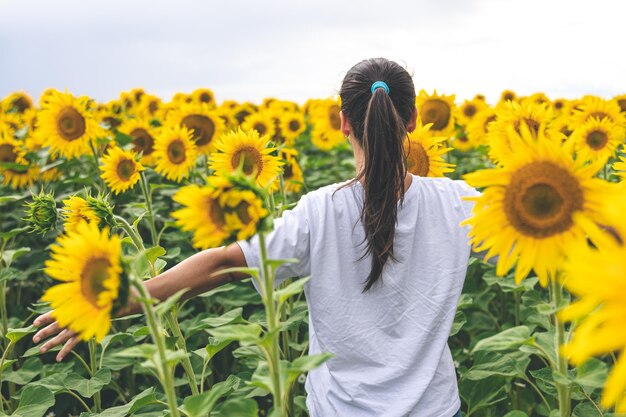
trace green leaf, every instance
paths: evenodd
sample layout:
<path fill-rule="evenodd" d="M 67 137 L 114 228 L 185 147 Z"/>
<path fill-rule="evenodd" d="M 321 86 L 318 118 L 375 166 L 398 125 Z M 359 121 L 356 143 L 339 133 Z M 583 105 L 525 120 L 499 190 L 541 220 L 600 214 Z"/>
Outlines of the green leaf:
<path fill-rule="evenodd" d="M 481 380 L 496 375 L 504 377 L 523 377 L 528 366 L 531 360 L 528 354 L 517 351 L 506 354 L 502 354 L 491 351 L 481 351 L 476 354 L 474 361 L 475 365 L 466 372 L 462 377 L 471 380 Z"/>
<path fill-rule="evenodd" d="M 218 317 L 209 317 L 201 320 L 202 323 L 206 324 L 211 327 L 220 327 L 229 324 L 238 324 L 247 322 L 242 317 L 243 308 L 236 308 L 225 313 Z"/>
<path fill-rule="evenodd" d="M 518 326 L 503 331 L 497 334 L 479 341 L 471 352 L 475 352 L 483 350 L 498 351 L 504 351 L 518 348 L 518 347 L 528 343 L 532 340 L 530 334 L 530 329 L 526 326 Z"/>
<path fill-rule="evenodd" d="M 111 381 L 111 370 L 104 368 L 96 372 L 96 373 L 91 379 L 86 379 L 76 373 L 69 374 L 65 380 L 65 388 L 76 391 L 82 396 L 90 399 L 94 394 L 98 392 Z"/>
<path fill-rule="evenodd" d="M 525 412 L 517 410 L 513 410 L 504 415 L 504 417 L 528 417 L 528 413 L 527 415 Z"/>
<path fill-rule="evenodd" d="M 231 374 L 227 379 L 227 380 L 213 385 L 213 386 L 209 391 L 196 395 L 188 397 L 184 399 L 184 406 L 186 413 L 189 417 L 207 417 L 219 399 L 235 390 L 240 385 L 240 379 Z"/>
<path fill-rule="evenodd" d="M 21 256 L 26 254 L 30 252 L 32 250 L 28 247 L 24 247 L 20 248 L 11 250 L 5 250 L 2 254 L 2 260 L 5 264 L 8 268 L 14 260 Z"/>
<path fill-rule="evenodd" d="M 310 277 L 298 279 L 293 282 L 284 288 L 274 291 L 274 299 L 277 303 L 281 304 L 285 302 L 288 298 L 294 295 L 301 293 L 305 284 L 307 283 Z"/>
<path fill-rule="evenodd" d="M 42 386 L 26 386 L 21 393 L 20 400 L 17 408 L 12 415 L 15 417 L 41 417 L 45 414 L 47 410 L 55 404 L 54 394 L 49 389 Z"/>
<path fill-rule="evenodd" d="M 607 416 L 607 414 L 600 413 L 596 407 L 592 404 L 588 402 L 583 402 L 585 403 L 580 403 L 576 406 L 572 412 L 572 417 L 600 417 Z"/>
<path fill-rule="evenodd" d="M 123 350 L 115 353 L 115 356 L 124 357 L 137 358 L 150 359 L 156 354 L 157 350 L 157 346 L 153 344 L 142 344 L 133 346 Z"/>
<path fill-rule="evenodd" d="M 154 392 L 154 388 L 149 388 L 136 396 L 127 404 L 121 406 L 109 408 L 103 412 L 92 416 L 93 417 L 126 417 L 133 414 L 142 407 L 152 404 L 157 403 L 158 401 Z"/>
<path fill-rule="evenodd" d="M 207 329 L 207 332 L 221 341 L 232 340 L 238 341 L 242 346 L 259 343 L 261 340 L 260 336 L 262 331 L 262 327 L 255 323 L 248 324 L 240 324 L 228 325 L 217 328 Z"/>
<path fill-rule="evenodd" d="M 154 263 L 157 259 L 158 258 L 166 254 L 166 250 L 162 247 L 160 246 L 156 246 L 145 250 L 145 255 L 151 263 Z"/>
<path fill-rule="evenodd" d="M 65 384 L 65 378 L 70 374 L 66 372 L 56 372 L 43 378 L 28 383 L 28 386 L 41 386 L 47 388 L 55 394 L 61 391 L 66 389 Z"/>
<path fill-rule="evenodd" d="M 507 395 L 505 391 L 506 385 L 500 377 L 494 377 L 478 381 L 463 380 L 459 382 L 459 391 L 460 395 L 469 407 L 468 415 L 473 414 L 477 411 L 488 407 L 507 399 Z"/>
<path fill-rule="evenodd" d="M 40 374 L 42 370 L 42 363 L 40 359 L 36 357 L 33 357 L 28 359 L 21 365 L 19 369 L 15 370 L 10 370 L 4 374 L 2 377 L 4 381 L 12 382 L 19 385 L 23 385 L 27 384 Z"/>
<path fill-rule="evenodd" d="M 209 342 L 204 349 L 207 354 L 207 360 L 211 361 L 210 360 L 218 353 L 233 342 L 229 340 L 222 341 L 218 339 L 213 337 L 209 337 Z"/>
<path fill-rule="evenodd" d="M 178 291 L 156 306 L 155 310 L 158 315 L 162 316 L 166 314 L 174 308 L 176 304 L 183 295 L 190 289 L 185 288 Z"/>
<path fill-rule="evenodd" d="M 26 197 L 23 194 L 22 196 L 18 195 L 10 195 L 6 196 L 0 196 L 0 203 L 4 203 L 16 201 L 17 201 L 22 199 Z M 2 238 L 6 238 L 7 236 L 6 236 L 2 233 L 0 233 L 0 237 Z M 7 233 L 11 233 L 9 232 L 4 232 Z M 12 237 L 13 236 L 8 236 L 8 237 Z"/>
<path fill-rule="evenodd" d="M 587 394 L 589 394 L 595 389 L 602 388 L 606 380 L 608 373 L 608 365 L 604 362 L 595 358 L 591 358 L 575 368 L 577 374 L 574 382 L 580 385 L 584 389 Z"/>
<path fill-rule="evenodd" d="M 215 276 L 237 272 L 243 273 L 249 275 L 253 277 L 259 278 L 259 272 L 258 268 L 240 267 L 233 267 L 231 268 L 221 269 L 210 276 Z"/>
<path fill-rule="evenodd" d="M 455 317 L 451 331 L 450 336 L 453 336 L 457 334 L 467 322 L 467 318 L 465 314 L 461 311 L 458 308 L 455 314 Z"/>
<path fill-rule="evenodd" d="M 1 368 L 0 369 L 1 372 L 3 372 L 7 369 L 14 363 L 17 361 L 12 359 L 10 360 L 5 360 L 3 363 Z"/>
<path fill-rule="evenodd" d="M 250 398 L 236 398 L 225 401 L 219 409 L 219 415 L 225 417 L 257 417 L 259 412 L 257 402 Z"/>

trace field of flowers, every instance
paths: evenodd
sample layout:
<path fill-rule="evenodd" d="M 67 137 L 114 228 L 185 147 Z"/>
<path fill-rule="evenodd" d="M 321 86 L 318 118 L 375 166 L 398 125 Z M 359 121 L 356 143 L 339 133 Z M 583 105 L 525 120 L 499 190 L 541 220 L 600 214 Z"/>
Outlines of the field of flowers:
<path fill-rule="evenodd" d="M 308 355 L 307 308 L 302 291 L 306 279 L 291 280 L 274 289 L 272 272 L 280 262 L 263 257 L 263 272 L 248 270 L 261 289 L 261 296 L 248 280 L 226 284 L 186 301 L 180 292 L 159 304 L 153 301 L 141 283 L 199 251 L 260 234 L 261 246 L 274 218 L 295 205 L 302 194 L 355 176 L 351 147 L 340 131 L 338 99 L 312 99 L 300 104 L 269 98 L 260 103 L 217 101 L 209 88 L 178 94 L 169 102 L 136 88 L 105 104 L 57 90 L 45 90 L 36 104 L 26 93 L 16 92 L 0 101 L 0 416 L 125 416 L 306 417 L 304 375 L 332 356 Z M 452 96 L 421 91 L 416 102 L 421 122 L 405 143 L 409 168 L 415 175 L 460 177 L 481 191 L 470 220 L 472 244 L 485 259 L 472 257 L 449 342 L 457 368 L 464 415 L 480 417 L 579 417 L 616 416 L 626 411 L 626 205 L 624 141 L 626 137 L 626 95 L 610 98 L 551 99 L 541 93 L 520 97 L 508 90 L 492 106 L 480 95 L 460 103 Z M 61 345 L 41 354 L 44 341 L 33 342 L 33 319 L 53 308 L 57 322 L 73 330 L 83 341 L 62 361 L 56 361 Z M 143 314 L 121 314 L 131 294 L 140 302 Z"/>

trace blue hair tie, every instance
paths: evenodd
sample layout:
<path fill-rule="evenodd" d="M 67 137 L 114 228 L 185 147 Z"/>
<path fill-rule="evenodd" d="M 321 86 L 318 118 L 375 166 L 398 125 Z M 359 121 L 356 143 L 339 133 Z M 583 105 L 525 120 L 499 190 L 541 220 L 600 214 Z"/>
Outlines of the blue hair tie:
<path fill-rule="evenodd" d="M 385 82 L 381 81 L 377 81 L 373 83 L 371 87 L 371 93 L 374 94 L 375 90 L 379 88 L 384 88 L 385 91 L 388 95 L 390 90 L 388 86 Z"/>

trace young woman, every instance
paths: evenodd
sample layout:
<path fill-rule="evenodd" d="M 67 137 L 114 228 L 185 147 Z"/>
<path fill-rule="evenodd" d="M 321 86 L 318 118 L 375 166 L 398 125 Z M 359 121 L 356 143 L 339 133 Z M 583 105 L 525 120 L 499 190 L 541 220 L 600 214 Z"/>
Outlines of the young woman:
<path fill-rule="evenodd" d="M 403 145 L 406 135 L 416 127 L 415 89 L 410 74 L 395 62 L 379 58 L 362 61 L 348 71 L 341 86 L 341 128 L 352 144 L 356 163 L 356 177 L 350 181 L 321 188 L 302 197 L 297 206 L 275 221 L 274 230 L 267 239 L 269 257 L 275 259 L 297 258 L 299 262 L 281 266 L 276 273 L 277 284 L 290 277 L 311 276 L 304 289 L 309 309 L 310 353 L 331 352 L 336 356 L 309 373 L 306 380 L 307 402 L 312 417 L 460 417 L 460 402 L 454 365 L 447 342 L 466 273 L 470 250 L 467 231 L 458 224 L 470 215 L 471 204 L 460 197 L 479 194 L 461 180 L 417 177 L 408 173 Z M 228 282 L 245 278 L 242 274 L 212 275 L 218 270 L 233 267 L 259 267 L 258 238 L 200 252 L 145 283 L 152 297 L 163 299 L 183 288 L 189 288 L 188 298 Z M 71 330 L 61 329 L 48 312 L 34 320 L 37 326 L 52 323 L 33 336 L 35 342 L 54 335 L 42 347 L 43 351 L 65 342 L 56 359 L 61 360 L 79 342 Z"/>

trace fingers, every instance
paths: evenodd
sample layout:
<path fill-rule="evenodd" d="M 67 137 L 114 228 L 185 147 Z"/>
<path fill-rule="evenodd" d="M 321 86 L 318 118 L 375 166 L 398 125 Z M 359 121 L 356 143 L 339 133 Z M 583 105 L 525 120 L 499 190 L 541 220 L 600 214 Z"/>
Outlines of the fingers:
<path fill-rule="evenodd" d="M 55 322 L 51 324 L 43 329 L 39 330 L 33 337 L 32 342 L 37 343 L 42 340 L 58 333 L 62 330 L 62 329 L 56 321 Z"/>
<path fill-rule="evenodd" d="M 73 334 L 67 341 L 61 350 L 57 355 L 56 358 L 57 362 L 59 362 L 63 360 L 70 352 L 80 341 L 80 340 L 77 335 L 72 332 L 69 332 Z"/>
<path fill-rule="evenodd" d="M 63 329 L 60 333 L 51 339 L 50 339 L 40 347 L 40 352 L 43 353 L 58 345 L 59 345 L 67 341 L 76 334 L 68 329 Z"/>
<path fill-rule="evenodd" d="M 52 310 L 39 316 L 34 320 L 33 324 L 37 327 L 41 326 L 41 325 L 49 323 L 54 321 L 54 317 L 53 319 L 52 314 Z"/>

